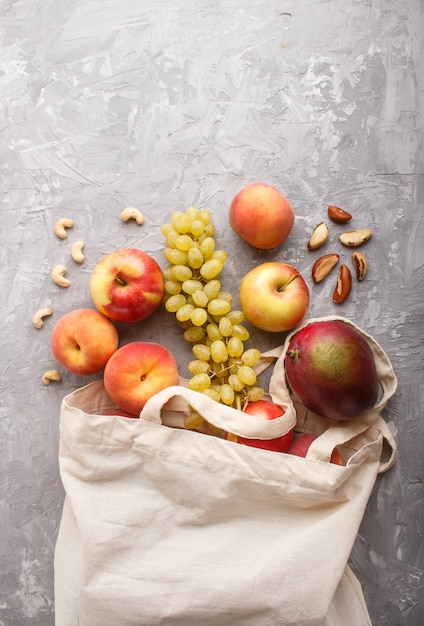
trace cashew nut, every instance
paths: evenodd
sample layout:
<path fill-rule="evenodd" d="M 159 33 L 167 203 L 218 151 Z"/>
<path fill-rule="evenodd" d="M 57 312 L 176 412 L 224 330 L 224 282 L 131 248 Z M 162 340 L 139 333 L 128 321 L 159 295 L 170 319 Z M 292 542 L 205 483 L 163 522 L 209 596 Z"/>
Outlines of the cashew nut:
<path fill-rule="evenodd" d="M 143 224 L 144 220 L 144 218 L 141 212 L 136 208 L 131 207 L 127 207 L 122 211 L 121 215 L 121 219 L 125 222 L 129 221 L 130 219 L 134 219 L 139 225 Z"/>
<path fill-rule="evenodd" d="M 61 239 L 65 239 L 67 236 L 66 228 L 72 228 L 74 224 L 73 220 L 69 218 L 60 218 L 56 223 L 54 229 L 55 234 Z"/>
<path fill-rule="evenodd" d="M 70 282 L 64 275 L 67 271 L 66 267 L 63 265 L 59 264 L 54 267 L 54 268 L 52 272 L 52 277 L 54 282 L 58 285 L 62 287 L 69 287 L 70 283 Z"/>
<path fill-rule="evenodd" d="M 80 240 L 75 242 L 74 242 L 71 249 L 71 255 L 74 261 L 78 263 L 82 263 L 85 259 L 85 257 L 82 251 L 84 247 L 84 241 Z"/>
<path fill-rule="evenodd" d="M 38 329 L 42 328 L 43 324 L 44 324 L 43 319 L 44 317 L 52 315 L 53 311 L 51 308 L 47 307 L 45 308 L 40 309 L 33 315 L 32 322 L 34 326 L 34 327 Z"/>
<path fill-rule="evenodd" d="M 51 370 L 48 370 L 43 374 L 42 379 L 44 384 L 47 385 L 52 381 L 59 381 L 61 380 L 61 376 L 59 372 L 58 371 L 54 369 L 49 369 Z"/>

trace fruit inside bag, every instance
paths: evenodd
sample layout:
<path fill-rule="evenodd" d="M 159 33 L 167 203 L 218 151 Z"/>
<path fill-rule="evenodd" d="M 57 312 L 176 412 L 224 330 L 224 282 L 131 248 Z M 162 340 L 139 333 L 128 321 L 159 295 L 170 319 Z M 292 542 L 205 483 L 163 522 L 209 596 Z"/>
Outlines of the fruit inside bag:
<path fill-rule="evenodd" d="M 311 433 L 320 436 L 311 444 L 306 456 L 310 459 L 324 459 L 329 460 L 334 447 L 339 446 L 345 463 L 356 448 L 361 445 L 361 435 L 367 428 L 374 426 L 383 433 L 383 450 L 379 471 L 385 471 L 391 467 L 395 460 L 396 443 L 390 430 L 380 414 L 397 389 L 397 379 L 389 359 L 377 341 L 349 320 L 339 316 L 307 319 L 287 336 L 283 346 L 263 354 L 262 363 L 265 368 L 267 359 L 271 360 L 276 359 L 269 386 L 270 395 L 277 404 L 286 402 L 291 398 L 296 414 L 296 431 Z M 288 382 L 287 362 L 290 358 L 288 353 L 296 335 L 305 329 L 318 323 L 335 321 L 346 325 L 349 331 L 353 330 L 365 341 L 375 364 L 376 389 L 372 389 L 368 396 L 376 398 L 371 407 L 350 418 L 336 419 L 324 415 L 316 410 L 317 397 L 313 392 L 313 379 L 305 377 L 308 382 L 305 386 L 305 396 L 307 403 L 295 395 Z M 371 374 L 371 385 L 375 384 Z M 314 404 L 315 410 L 308 408 Z M 328 396 L 330 390 L 324 390 Z M 304 405 L 311 401 L 309 407 Z"/>

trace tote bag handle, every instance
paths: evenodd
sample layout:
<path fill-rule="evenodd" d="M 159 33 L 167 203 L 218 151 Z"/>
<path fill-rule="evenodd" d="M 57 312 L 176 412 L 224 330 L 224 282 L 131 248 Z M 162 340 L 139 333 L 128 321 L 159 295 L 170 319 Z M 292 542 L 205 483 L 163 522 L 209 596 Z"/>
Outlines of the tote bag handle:
<path fill-rule="evenodd" d="M 206 421 L 215 427 L 243 437 L 252 438 L 271 439 L 285 435 L 296 423 L 296 413 L 291 399 L 280 405 L 286 410 L 282 416 L 272 420 L 264 420 L 232 407 L 219 403 L 201 392 L 194 391 L 184 386 L 185 381 L 181 380 L 181 385 L 168 387 L 151 397 L 144 406 L 140 414 L 140 419 L 153 423 L 162 424 L 162 413 L 164 409 L 170 411 L 174 410 L 179 411 L 192 409 L 199 413 Z"/>

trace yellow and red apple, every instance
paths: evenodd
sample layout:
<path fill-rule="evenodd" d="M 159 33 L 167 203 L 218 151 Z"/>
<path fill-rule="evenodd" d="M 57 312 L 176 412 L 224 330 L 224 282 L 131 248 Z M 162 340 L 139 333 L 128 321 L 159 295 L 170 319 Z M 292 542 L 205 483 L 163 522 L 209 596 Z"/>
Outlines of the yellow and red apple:
<path fill-rule="evenodd" d="M 286 198 L 275 187 L 259 181 L 244 188 L 236 194 L 231 203 L 229 211 L 229 222 L 234 232 L 251 245 L 260 249 L 268 249 L 275 248 L 286 240 L 292 230 L 295 216 L 293 208 Z"/>
<path fill-rule="evenodd" d="M 306 457 L 309 448 L 313 441 L 317 439 L 318 435 L 312 433 L 300 432 L 294 433 L 293 441 L 291 445 L 288 450 L 288 453 L 291 454 L 302 457 Z M 340 451 L 335 447 L 330 458 L 330 462 L 334 464 L 340 465 L 344 465 L 342 457 Z"/>
<path fill-rule="evenodd" d="M 94 303 L 98 310 L 110 319 L 121 322 L 137 322 L 149 317 L 161 304 L 164 293 L 164 280 L 162 270 L 154 258 L 139 249 L 128 248 L 114 251 L 99 261 L 93 270 L 90 281 L 90 292 Z"/>
<path fill-rule="evenodd" d="M 150 397 L 167 387 L 179 384 L 179 376 L 176 362 L 172 354 L 166 347 L 154 342 L 131 342 L 119 348 L 108 361 L 104 373 L 104 384 L 106 391 L 113 402 L 123 410 L 134 415 L 139 415 L 142 408 Z"/>
<path fill-rule="evenodd" d="M 309 290 L 307 284 L 298 270 L 290 265 L 278 262 L 266 262 L 255 267 L 242 278 L 239 295 L 240 306 L 248 321 L 259 329 L 270 332 L 283 332 L 294 328 L 305 316 L 309 307 Z"/>
<path fill-rule="evenodd" d="M 91 309 L 77 309 L 66 314 L 58 320 L 52 331 L 51 340 L 51 348 L 53 356 L 63 367 L 72 373 L 79 375 L 93 375 L 102 370 L 113 353 L 117 350 L 119 341 L 117 331 L 113 323 L 99 312 Z"/>
<path fill-rule="evenodd" d="M 293 437 L 293 429 L 290 429 L 287 433 L 279 437 L 271 439 L 247 438 L 231 433 L 225 433 L 225 439 L 236 442 L 247 446 L 280 452 L 287 452 L 291 445 Z M 249 403 L 245 410 L 247 414 L 255 416 L 263 420 L 272 420 L 281 417 L 285 412 L 283 408 L 269 400 L 261 400 Z"/>

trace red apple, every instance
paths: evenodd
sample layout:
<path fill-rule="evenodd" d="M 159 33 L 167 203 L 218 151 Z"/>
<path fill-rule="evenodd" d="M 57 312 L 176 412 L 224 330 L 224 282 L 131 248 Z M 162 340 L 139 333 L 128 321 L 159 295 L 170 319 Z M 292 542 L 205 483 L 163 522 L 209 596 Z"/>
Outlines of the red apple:
<path fill-rule="evenodd" d="M 257 266 L 248 272 L 242 279 L 239 292 L 240 306 L 248 321 L 261 330 L 272 332 L 283 332 L 293 328 L 304 318 L 309 307 L 309 290 L 307 284 L 298 270 L 287 264 L 276 262 L 267 262 Z"/>
<path fill-rule="evenodd" d="M 113 323 L 99 312 L 91 309 L 78 309 L 65 314 L 54 326 L 51 337 L 51 348 L 53 356 L 67 370 L 78 375 L 92 375 L 102 370 L 111 356 L 118 349 L 118 333 Z"/>
<path fill-rule="evenodd" d="M 286 198 L 275 188 L 265 183 L 259 182 L 250 185 L 238 192 L 231 202 L 229 213 L 229 221 L 232 228 L 239 236 L 252 246 L 261 249 L 269 249 L 274 248 L 284 242 L 292 230 L 295 215 L 292 207 Z"/>
<path fill-rule="evenodd" d="M 307 452 L 311 444 L 318 436 L 314 434 L 310 433 L 294 433 L 293 441 L 291 445 L 288 450 L 288 453 L 291 454 L 302 457 L 306 457 Z M 344 465 L 342 457 L 338 449 L 334 448 L 330 458 L 331 463 L 340 465 Z"/>
<path fill-rule="evenodd" d="M 123 346 L 116 351 L 106 365 L 104 373 L 104 386 L 109 396 L 118 407 L 134 415 L 139 415 L 141 410 L 149 398 L 158 392 L 167 387 L 179 384 L 179 376 L 176 361 L 168 349 L 159 344 L 151 342 L 133 342 Z"/>
<path fill-rule="evenodd" d="M 93 301 L 98 310 L 111 319 L 120 322 L 134 322 L 143 320 L 152 314 L 161 304 L 164 293 L 164 280 L 162 271 L 158 263 L 149 255 L 138 249 L 129 248 L 114 251 L 99 261 L 93 270 L 90 281 L 90 290 Z"/>
<path fill-rule="evenodd" d="M 292 428 L 289 432 L 282 436 L 269 440 L 265 440 L 254 438 L 247 438 L 231 433 L 226 433 L 225 438 L 231 441 L 237 442 L 248 446 L 280 452 L 287 452 L 290 447 L 293 437 L 293 432 Z M 249 403 L 244 412 L 264 420 L 272 420 L 282 416 L 285 412 L 281 407 L 270 401 L 266 400 L 261 400 Z"/>

